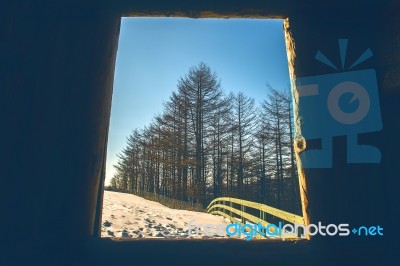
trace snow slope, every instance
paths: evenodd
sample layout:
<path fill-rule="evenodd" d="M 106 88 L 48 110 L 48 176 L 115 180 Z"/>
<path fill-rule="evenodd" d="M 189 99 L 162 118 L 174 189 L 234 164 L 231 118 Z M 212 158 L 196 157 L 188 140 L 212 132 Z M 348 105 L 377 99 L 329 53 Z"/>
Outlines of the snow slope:
<path fill-rule="evenodd" d="M 199 225 L 211 224 L 216 226 L 222 224 L 225 226 L 230 222 L 222 217 L 204 213 L 191 211 L 171 209 L 159 203 L 152 201 L 130 194 L 105 191 L 104 196 L 102 222 L 102 237 L 146 238 L 207 238 L 211 235 L 214 237 L 227 237 L 212 233 L 204 233 L 204 227 Z M 190 222 L 192 227 L 196 226 L 201 229 L 196 233 L 195 227 L 190 236 L 188 231 Z M 215 230 L 207 232 L 214 232 Z"/>

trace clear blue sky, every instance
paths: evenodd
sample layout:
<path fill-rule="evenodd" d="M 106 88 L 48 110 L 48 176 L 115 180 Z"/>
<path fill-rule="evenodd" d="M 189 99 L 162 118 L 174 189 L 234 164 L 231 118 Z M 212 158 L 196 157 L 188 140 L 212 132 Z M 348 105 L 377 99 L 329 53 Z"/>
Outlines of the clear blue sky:
<path fill-rule="evenodd" d="M 116 65 L 107 156 L 106 185 L 115 171 L 112 165 L 117 163 L 117 155 L 125 146 L 127 137 L 134 128 L 141 128 L 150 123 L 155 114 L 163 112 L 163 102 L 167 101 L 172 91 L 176 89 L 177 81 L 180 77 L 185 75 L 190 67 L 201 62 L 208 64 L 217 74 L 221 81 L 222 88 L 226 93 L 243 91 L 247 96 L 253 97 L 258 104 L 265 98 L 267 81 L 272 87 L 279 89 L 286 89 L 289 85 L 288 66 L 282 24 L 283 20 L 239 19 L 199 19 L 177 18 L 124 18 L 122 21 Z"/>

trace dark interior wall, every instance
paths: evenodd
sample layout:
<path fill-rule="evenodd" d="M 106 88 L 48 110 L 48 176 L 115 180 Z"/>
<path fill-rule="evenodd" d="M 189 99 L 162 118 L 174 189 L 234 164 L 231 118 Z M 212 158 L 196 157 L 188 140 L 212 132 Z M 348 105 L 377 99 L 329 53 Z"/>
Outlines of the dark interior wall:
<path fill-rule="evenodd" d="M 384 204 L 383 180 L 392 176 L 383 175 L 382 164 L 347 164 L 347 140 L 344 132 L 343 136 L 333 137 L 333 154 L 332 158 L 333 164 L 332 168 L 320 169 L 304 169 L 304 174 L 306 178 L 306 191 L 308 199 L 308 205 L 307 212 L 310 217 L 310 222 L 316 224 L 320 221 L 324 224 L 335 223 L 349 223 L 354 225 L 375 224 L 382 223 L 383 212 L 381 208 Z M 338 39 L 349 39 L 346 60 L 348 68 L 368 47 L 376 51 L 374 34 L 377 29 L 377 18 L 365 17 L 351 17 L 341 16 L 340 20 L 334 20 L 330 14 L 322 14 L 318 17 L 305 16 L 292 16 L 289 20 L 289 29 L 294 41 L 295 49 L 294 74 L 297 79 L 304 77 L 346 72 L 349 70 L 335 70 L 314 59 L 317 51 L 321 51 L 338 66 L 340 66 Z M 386 131 L 386 124 L 393 118 L 393 114 L 383 109 L 385 102 L 384 89 L 380 81 L 381 95 L 382 115 L 384 122 L 384 130 L 372 133 L 364 133 L 359 135 L 359 143 L 372 145 L 379 148 L 383 154 L 382 163 L 386 165 L 386 160 L 392 160 L 386 156 L 386 150 L 390 151 L 394 146 L 386 146 L 385 135 L 392 135 L 392 131 Z M 377 55 L 351 70 L 376 69 Z M 317 107 L 309 106 L 314 112 L 318 113 Z M 372 209 L 375 215 L 370 215 Z"/>
<path fill-rule="evenodd" d="M 361 1 L 351 1 L 343 13 L 337 13 L 346 1 L 307 1 L 300 6 L 297 1 L 256 1 L 204 2 L 170 1 L 100 1 L 102 8 L 97 5 L 81 4 L 77 1 L 62 1 L 58 4 L 48 2 L 15 1 L 0 10 L 0 117 L 1 121 L 0 174 L 1 178 L 0 195 L 5 215 L 0 218 L 3 230 L 2 239 L 7 246 L 0 258 L 0 263 L 7 258 L 12 261 L 42 254 L 53 259 L 51 265 L 57 265 L 72 254 L 63 250 L 74 248 L 74 259 L 87 252 L 97 264 L 106 264 L 118 257 L 118 262 L 140 262 L 139 257 L 144 254 L 150 258 L 155 251 L 158 255 L 152 261 L 175 260 L 203 256 L 199 261 L 210 261 L 243 262 L 277 261 L 289 263 L 302 261 L 301 256 L 311 259 L 324 258 L 360 259 L 360 254 L 368 254 L 367 259 L 383 255 L 377 245 L 349 241 L 345 249 L 341 249 L 341 244 L 335 244 L 336 253 L 320 244 L 329 242 L 315 238 L 308 244 L 300 243 L 294 245 L 238 242 L 195 242 L 190 244 L 166 241 L 157 242 L 113 243 L 107 240 L 93 239 L 89 242 L 83 241 L 96 233 L 95 211 L 100 201 L 98 197 L 105 156 L 114 67 L 119 30 L 120 14 L 141 14 L 158 10 L 156 14 L 174 13 L 201 16 L 225 16 L 236 13 L 248 16 L 265 16 L 269 9 L 273 16 L 289 16 L 289 29 L 295 45 L 294 74 L 298 77 L 327 73 L 328 69 L 313 59 L 316 51 L 320 49 L 330 57 L 337 58 L 338 53 L 337 38 L 349 38 L 349 49 L 359 49 L 348 53 L 356 56 L 366 48 L 373 49 L 374 58 L 359 67 L 376 69 L 380 91 L 381 109 L 384 131 L 362 135 L 362 141 L 380 147 L 383 162 L 379 165 L 346 165 L 344 160 L 345 138 L 339 137 L 335 139 L 334 159 L 337 166 L 331 170 L 305 170 L 308 205 L 306 212 L 311 222 L 338 223 L 342 222 L 371 225 L 380 224 L 394 229 L 397 206 L 398 185 L 397 158 L 399 128 L 396 115 L 399 100 L 400 24 L 397 1 L 383 8 L 385 1 L 371 1 L 373 5 L 365 8 L 366 12 L 356 11 Z"/>
<path fill-rule="evenodd" d="M 399 76 L 400 50 L 398 4 L 394 2 L 382 9 L 370 10 L 360 13 L 349 12 L 308 14 L 294 14 L 290 16 L 286 25 L 287 34 L 291 37 L 289 42 L 292 52 L 292 77 L 296 79 L 306 77 L 337 73 L 349 71 L 347 68 L 369 47 L 374 56 L 350 71 L 360 71 L 373 68 L 376 72 L 383 129 L 377 132 L 358 134 L 358 143 L 375 146 L 382 152 L 381 164 L 347 164 L 347 136 L 333 137 L 333 168 L 321 169 L 303 169 L 305 189 L 303 191 L 306 205 L 304 211 L 310 223 L 334 224 L 347 223 L 352 227 L 381 225 L 386 233 L 384 238 L 361 238 L 353 235 L 353 239 L 348 238 L 329 240 L 322 236 L 314 236 L 311 241 L 326 247 L 326 256 L 333 259 L 345 254 L 349 260 L 366 259 L 359 255 L 363 253 L 371 258 L 380 257 L 386 258 L 394 254 L 390 250 L 392 241 L 395 237 L 396 227 L 394 217 L 398 216 L 397 199 L 399 183 L 398 164 L 399 160 L 397 155 L 400 145 L 396 139 L 400 132 L 397 109 L 400 98 Z M 348 39 L 348 46 L 345 69 L 335 70 L 314 59 L 317 51 L 321 51 L 340 68 L 340 59 L 338 39 Z M 310 143 L 314 148 L 320 144 Z"/>
<path fill-rule="evenodd" d="M 2 237 L 12 251 L 18 250 L 19 255 L 26 253 L 47 252 L 46 248 L 55 247 L 61 241 L 84 239 L 92 235 L 96 202 L 102 168 L 105 156 L 112 91 L 114 67 L 119 31 L 120 18 L 117 14 L 82 9 L 70 8 L 64 10 L 52 7 L 39 9 L 32 4 L 15 3 L 14 8 L 1 10 L 1 48 L 0 52 L 1 68 L 0 92 L 1 140 L 1 194 L 5 208 L 2 223 L 7 232 Z"/>
<path fill-rule="evenodd" d="M 385 248 L 390 255 L 394 257 L 398 254 L 396 242 L 399 235 L 398 225 L 400 209 L 399 202 L 400 175 L 399 170 L 400 157 L 399 154 L 400 144 L 399 140 L 400 132 L 399 106 L 400 98 L 400 18 L 399 14 L 400 8 L 400 1 L 393 1 L 379 14 L 376 34 L 374 40 L 377 55 L 376 66 L 379 83 L 381 87 L 381 97 L 384 128 L 385 133 L 380 142 L 382 142 L 385 159 L 382 163 L 380 176 L 383 188 L 383 205 L 379 207 L 385 211 L 383 215 L 386 227 L 386 243 Z"/>

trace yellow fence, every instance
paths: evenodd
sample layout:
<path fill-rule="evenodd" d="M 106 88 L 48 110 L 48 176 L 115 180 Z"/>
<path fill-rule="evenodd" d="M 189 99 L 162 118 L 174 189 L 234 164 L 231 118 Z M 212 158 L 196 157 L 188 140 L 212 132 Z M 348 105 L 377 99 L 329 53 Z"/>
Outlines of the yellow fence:
<path fill-rule="evenodd" d="M 232 222 L 237 222 L 241 224 L 246 224 L 247 221 L 253 224 L 257 224 L 259 223 L 263 226 L 267 227 L 270 223 L 267 220 L 266 216 L 273 217 L 284 224 L 290 223 L 304 226 L 304 221 L 303 217 L 287 212 L 281 210 L 264 204 L 248 201 L 240 199 L 227 197 L 222 197 L 214 199 L 207 208 L 207 212 L 211 214 L 223 216 L 227 218 Z M 292 238 L 296 238 L 298 236 L 292 236 Z"/>

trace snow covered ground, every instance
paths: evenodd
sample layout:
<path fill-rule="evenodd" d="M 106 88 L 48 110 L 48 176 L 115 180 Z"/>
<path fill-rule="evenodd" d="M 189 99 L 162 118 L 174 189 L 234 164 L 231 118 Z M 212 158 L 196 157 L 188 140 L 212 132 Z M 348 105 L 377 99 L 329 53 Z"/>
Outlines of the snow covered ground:
<path fill-rule="evenodd" d="M 105 191 L 104 196 L 102 222 L 102 237 L 145 238 L 207 238 L 211 237 L 215 238 L 228 237 L 218 234 L 217 226 L 226 227 L 230 222 L 225 218 L 205 213 L 173 209 L 169 208 L 159 203 L 152 201 L 130 194 Z M 206 224 L 216 226 L 208 231 L 204 230 Z M 189 235 L 189 227 L 191 223 L 193 229 Z M 201 228 L 196 232 L 195 227 Z"/>

